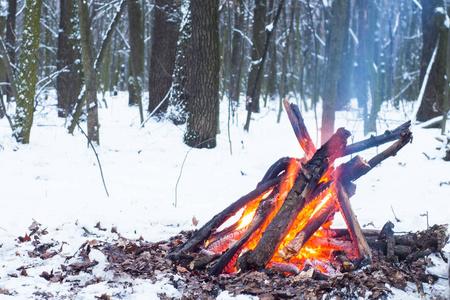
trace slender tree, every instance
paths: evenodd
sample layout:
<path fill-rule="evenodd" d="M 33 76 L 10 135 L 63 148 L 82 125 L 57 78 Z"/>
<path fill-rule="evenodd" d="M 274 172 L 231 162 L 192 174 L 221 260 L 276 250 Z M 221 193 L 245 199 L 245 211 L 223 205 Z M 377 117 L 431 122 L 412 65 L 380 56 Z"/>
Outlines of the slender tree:
<path fill-rule="evenodd" d="M 143 122 L 142 98 L 141 96 L 144 89 L 144 77 L 143 79 L 144 71 L 144 45 L 142 19 L 142 11 L 140 3 L 140 0 L 128 0 L 128 17 L 129 25 L 130 63 L 130 75 L 128 81 L 129 105 L 139 104 L 141 123 Z"/>
<path fill-rule="evenodd" d="M 152 39 L 151 54 L 149 76 L 149 105 L 148 109 L 151 113 L 163 100 L 165 101 L 159 108 L 157 113 L 165 113 L 167 109 L 169 101 L 167 101 L 168 97 L 168 93 L 172 85 L 172 77 L 175 65 L 177 46 L 177 42 L 179 34 L 180 16 L 180 1 L 166 0 L 156 0 L 155 2 L 153 26 L 152 31 Z"/>
<path fill-rule="evenodd" d="M 69 112 L 73 109 L 81 89 L 82 79 L 82 67 L 80 62 L 81 54 L 79 35 L 77 30 L 78 26 L 77 9 L 76 0 L 60 0 L 60 18 L 58 39 L 57 62 L 57 70 L 61 71 L 56 81 L 57 88 L 58 112 L 58 117 L 67 117 Z"/>
<path fill-rule="evenodd" d="M 189 52 L 190 56 L 187 60 L 188 77 L 187 84 L 187 93 L 189 105 L 189 113 L 184 141 L 187 145 L 198 148 L 214 148 L 216 145 L 216 136 L 218 132 L 219 102 L 219 78 L 220 64 L 218 8 L 219 4 L 219 0 L 211 0 L 207 1 L 197 0 L 191 0 L 190 7 L 192 22 L 192 35 L 190 44 L 191 48 Z"/>
<path fill-rule="evenodd" d="M 437 51 L 436 58 L 430 73 L 421 105 L 417 113 L 417 121 L 425 121 L 443 114 L 443 106 L 445 85 L 446 67 L 448 35 L 448 28 L 445 24 L 445 19 L 448 17 L 444 8 L 444 0 L 422 0 L 422 31 L 423 41 L 421 61 L 420 72 L 420 83 L 424 80 L 427 68 L 435 48 L 437 47 Z"/>
<path fill-rule="evenodd" d="M 183 11 L 187 11 L 183 18 L 183 19 L 180 31 L 180 36 L 177 47 L 177 54 L 176 58 L 173 78 L 172 91 L 170 95 L 170 110 L 168 116 L 171 121 L 176 125 L 184 124 L 187 120 L 188 105 L 186 93 L 186 88 L 188 75 L 187 71 L 187 60 L 190 56 L 189 52 L 190 50 L 190 38 L 192 33 L 191 22 L 191 15 L 189 9 L 189 3 L 186 1 L 183 5 Z"/>
<path fill-rule="evenodd" d="M 348 12 L 347 7 L 349 4 L 349 0 L 334 0 L 332 6 L 332 15 L 329 38 L 327 61 L 324 77 L 324 81 L 322 97 L 323 101 L 322 125 L 321 134 L 321 141 L 323 145 L 334 133 L 335 114 L 336 108 L 337 86 L 339 75 L 340 64 L 343 50 L 343 44 L 346 32 L 348 29 L 347 24 Z"/>
<path fill-rule="evenodd" d="M 238 0 L 235 5 L 234 16 L 234 29 L 232 35 L 232 41 L 230 73 L 229 96 L 230 100 L 239 103 L 240 86 L 243 58 L 244 18 L 244 5 L 243 0 Z"/>
<path fill-rule="evenodd" d="M 260 112 L 260 107 L 259 102 L 261 86 L 261 80 L 256 81 L 258 70 L 262 62 L 261 58 L 262 58 L 264 49 L 265 35 L 265 27 L 266 23 L 265 19 L 266 13 L 266 0 L 255 0 L 253 16 L 252 50 L 251 55 L 251 67 L 248 79 L 247 93 L 247 97 L 249 100 L 247 104 L 247 110 L 251 110 L 254 112 Z M 256 85 L 256 90 L 254 96 L 252 93 L 255 83 Z M 249 98 L 253 96 L 253 99 L 249 99 Z"/>
<path fill-rule="evenodd" d="M 88 138 L 90 142 L 94 142 L 100 144 L 98 113 L 97 90 L 97 73 L 95 68 L 94 45 L 89 16 L 89 10 L 87 2 L 84 0 L 78 0 L 78 14 L 80 26 L 80 31 L 83 67 L 85 78 L 86 91 L 85 93 L 87 109 L 87 124 Z"/>
<path fill-rule="evenodd" d="M 39 45 L 40 18 L 41 14 L 42 0 L 27 0 L 25 8 L 24 26 L 22 38 L 22 47 L 20 56 L 19 69 L 17 75 L 17 83 L 18 97 L 16 100 L 16 111 L 14 117 L 14 130 L 13 134 L 18 142 L 25 144 L 29 143 L 30 139 L 31 128 L 33 123 L 33 118 L 35 91 L 37 80 L 37 53 Z"/>
<path fill-rule="evenodd" d="M 16 55 L 15 51 L 16 45 L 16 31 L 15 33 L 16 25 L 17 4 L 17 0 L 8 0 L 8 13 L 6 21 L 6 47 L 8 55 L 11 65 L 15 65 L 16 61 Z M 7 99 L 9 102 L 12 96 L 12 91 L 10 87 L 11 86 L 7 86 Z M 6 81 L 10 83 L 10 78 Z"/>

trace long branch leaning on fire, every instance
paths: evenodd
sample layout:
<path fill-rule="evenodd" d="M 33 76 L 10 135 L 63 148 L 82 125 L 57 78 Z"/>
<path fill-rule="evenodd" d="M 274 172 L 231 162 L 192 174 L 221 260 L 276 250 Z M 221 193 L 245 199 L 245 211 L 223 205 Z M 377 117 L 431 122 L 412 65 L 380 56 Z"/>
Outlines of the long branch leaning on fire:
<path fill-rule="evenodd" d="M 271 166 L 256 189 L 232 204 L 214 217 L 199 230 L 185 243 L 173 250 L 167 257 L 173 261 L 187 256 L 186 252 L 194 251 L 207 240 L 217 244 L 227 244 L 229 235 L 238 227 L 237 223 L 225 229 L 218 233 L 214 233 L 228 218 L 244 207 L 253 202 L 255 198 L 262 197 L 267 194 L 284 181 L 283 176 L 287 171 L 292 162 L 297 161 L 298 165 L 306 163 L 306 159 L 282 158 Z M 339 174 L 339 182 L 347 182 L 346 187 L 351 190 L 349 183 L 368 172 L 376 164 L 399 151 L 412 138 L 409 130 L 410 122 L 406 122 L 394 130 L 378 136 L 347 146 L 332 154 L 332 159 L 341 156 L 364 150 L 400 138 L 399 141 L 372 159 L 368 163 L 359 158 L 360 163 L 355 163 L 355 159 L 343 165 L 352 165 Z M 316 150 L 309 136 L 298 108 L 294 104 L 290 104 L 285 101 L 285 106 L 297 137 L 308 158 Z M 214 268 L 213 274 L 219 274 L 229 261 L 242 251 L 240 248 L 255 231 L 261 231 L 260 225 L 263 213 L 259 212 L 257 218 L 245 228 L 251 231 L 240 236 L 240 240 L 226 252 Z M 319 194 L 330 187 L 330 182 L 313 185 L 314 194 Z M 265 263 L 260 259 L 257 266 L 254 265 L 250 268 L 265 268 Z M 338 207 L 329 207 L 330 213 L 335 212 Z M 245 270 L 247 262 L 240 258 L 240 263 L 245 262 L 242 266 Z M 320 226 L 324 223 L 320 222 L 309 226 Z M 356 238 L 355 242 L 360 244 L 360 239 Z M 340 134 L 344 136 L 345 131 L 341 130 Z M 269 250 L 265 256 L 271 256 Z M 305 195 L 309 194 L 313 191 L 308 191 Z M 355 230 L 351 230 L 353 236 Z"/>

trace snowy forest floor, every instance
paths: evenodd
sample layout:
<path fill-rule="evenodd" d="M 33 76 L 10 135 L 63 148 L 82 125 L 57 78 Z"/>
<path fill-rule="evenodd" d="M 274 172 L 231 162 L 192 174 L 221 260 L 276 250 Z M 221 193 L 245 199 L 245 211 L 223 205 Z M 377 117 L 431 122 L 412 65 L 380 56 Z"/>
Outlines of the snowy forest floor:
<path fill-rule="evenodd" d="M 46 100 L 41 99 L 37 107 L 29 145 L 18 145 L 11 136 L 11 130 L 5 117 L 0 120 L 0 176 L 2 205 L 0 211 L 0 299 L 108 299 L 136 299 L 183 298 L 183 292 L 175 287 L 165 274 L 153 274 L 153 279 L 133 279 L 125 274 L 119 274 L 109 269 L 105 254 L 93 247 L 100 243 L 117 243 L 128 240 L 151 242 L 166 240 L 182 231 L 199 228 L 218 212 L 254 188 L 269 166 L 282 156 L 303 157 L 302 152 L 284 112 L 280 123 L 276 123 L 278 103 L 271 102 L 258 114 L 254 114 L 249 133 L 244 132 L 245 110 L 239 107 L 228 128 L 227 102 L 221 104 L 220 134 L 217 147 L 212 150 L 191 149 L 182 143 L 184 126 L 176 126 L 167 120 L 159 122 L 152 119 L 140 130 L 137 107 L 127 107 L 127 94 L 121 93 L 117 96 L 107 96 L 108 107 L 99 109 L 101 147 L 97 148 L 110 197 L 106 196 L 95 155 L 87 146 L 85 137 L 78 130 L 73 137 L 67 133 L 65 120 L 57 118 L 55 99 L 51 96 Z M 389 220 L 395 223 L 395 232 L 407 232 L 423 230 L 432 225 L 449 223 L 448 202 L 450 191 L 450 163 L 442 160 L 443 151 L 435 149 L 442 145 L 436 138 L 439 134 L 439 129 L 423 129 L 413 125 L 413 142 L 356 182 L 357 190 L 351 201 L 360 224 L 366 228 L 380 229 Z M 434 257 L 428 271 L 442 278 L 432 285 L 423 284 L 427 298 L 448 296 L 446 265 L 440 258 Z M 405 105 L 399 110 L 389 107 L 383 107 L 378 124 L 379 133 L 392 129 L 409 119 L 412 107 Z M 344 127 L 352 132 L 349 142 L 361 140 L 363 123 L 356 108 L 352 107 L 347 111 L 337 113 L 337 127 Z M 391 299 L 421 299 L 414 285 L 408 285 L 405 291 L 393 288 Z M 313 139 L 317 141 L 314 111 L 302 112 Z M 360 153 L 365 158 L 369 158 L 384 148 L 380 147 Z M 227 291 L 219 291 L 217 299 L 235 298 Z M 336 217 L 334 227 L 345 227 L 344 221 Z M 240 295 L 235 299 L 251 299 L 256 297 Z M 85 251 L 88 245 L 92 247 L 89 253 Z"/>

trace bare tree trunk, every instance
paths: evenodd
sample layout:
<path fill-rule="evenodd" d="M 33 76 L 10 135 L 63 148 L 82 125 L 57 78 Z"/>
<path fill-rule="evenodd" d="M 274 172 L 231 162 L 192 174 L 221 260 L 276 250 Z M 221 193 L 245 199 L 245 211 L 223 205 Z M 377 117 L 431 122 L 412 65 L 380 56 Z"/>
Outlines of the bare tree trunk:
<path fill-rule="evenodd" d="M 244 9 L 243 0 L 239 0 L 237 5 L 235 7 L 234 22 L 234 28 L 232 36 L 232 44 L 231 67 L 230 73 L 229 96 L 230 100 L 239 103 L 241 71 L 243 60 L 243 45 L 244 25 Z"/>
<path fill-rule="evenodd" d="M 149 105 L 148 109 L 150 113 L 164 100 L 165 102 L 160 106 L 156 112 L 158 114 L 165 113 L 169 102 L 167 101 L 168 93 L 172 85 L 172 77 L 175 65 L 178 38 L 179 34 L 180 14 L 180 1 L 166 0 L 155 0 L 153 28 L 152 29 L 152 39 L 151 54 L 149 76 Z"/>
<path fill-rule="evenodd" d="M 266 4 L 264 0 L 255 0 L 255 6 L 254 11 L 252 43 L 253 43 L 252 49 L 251 60 L 251 69 L 248 78 L 247 97 L 253 97 L 253 99 L 249 99 L 247 106 L 247 110 L 252 110 L 252 112 L 259 112 L 260 110 L 259 102 L 261 86 L 261 79 L 256 82 L 258 70 L 262 62 L 262 58 L 264 49 L 265 33 L 265 26 Z M 253 96 L 252 91 L 254 87 L 256 83 L 256 90 Z"/>
<path fill-rule="evenodd" d="M 82 68 L 81 63 L 78 62 L 81 56 L 79 45 L 78 33 L 76 29 L 78 25 L 77 22 L 76 13 L 77 9 L 75 0 L 60 0 L 60 20 L 58 40 L 57 63 L 57 70 L 65 70 L 56 78 L 58 105 L 58 117 L 67 117 L 69 113 L 73 108 L 76 102 L 81 89 L 82 73 Z"/>
<path fill-rule="evenodd" d="M 15 65 L 16 61 L 15 49 L 16 45 L 16 35 L 15 31 L 16 27 L 17 0 L 8 0 L 8 13 L 6 21 L 6 46 L 9 58 L 12 65 Z M 7 101 L 9 102 L 13 96 L 11 88 L 7 85 Z M 9 78 L 6 82 L 10 82 Z"/>
<path fill-rule="evenodd" d="M 97 73 L 95 68 L 94 46 L 93 37 L 90 24 L 89 15 L 89 9 L 86 2 L 83 0 L 78 0 L 78 12 L 80 27 L 81 46 L 82 52 L 83 66 L 85 77 L 86 92 L 85 93 L 87 109 L 87 121 L 88 141 L 100 144 L 99 133 L 98 111 L 97 94 Z"/>
<path fill-rule="evenodd" d="M 128 0 L 129 39 L 130 47 L 130 75 L 128 81 L 129 101 L 129 105 L 138 104 L 139 108 L 141 124 L 144 120 L 143 118 L 142 99 L 142 94 L 144 83 L 144 45 L 142 21 L 142 12 L 139 0 Z"/>
<path fill-rule="evenodd" d="M 192 0 L 190 4 L 190 8 L 192 20 L 192 36 L 190 44 L 191 48 L 189 52 L 191 58 L 187 60 L 188 77 L 187 86 L 189 109 L 189 113 L 184 141 L 187 145 L 198 148 L 214 148 L 216 145 L 216 137 L 218 129 L 219 107 L 219 82 L 220 60 L 219 37 L 219 23 L 218 12 L 219 0 L 211 0 L 207 1 L 197 0 Z"/>
<path fill-rule="evenodd" d="M 186 123 L 187 119 L 188 105 L 186 88 L 188 75 L 187 64 L 187 60 L 190 56 L 189 52 L 190 50 L 190 40 L 192 32 L 191 23 L 191 16 L 189 10 L 189 5 L 186 5 L 187 12 L 183 21 L 183 26 L 180 31 L 180 38 L 179 38 L 173 78 L 172 91 L 170 95 L 170 102 L 169 104 L 171 108 L 168 116 L 171 121 L 176 125 L 182 124 Z"/>
<path fill-rule="evenodd" d="M 30 140 L 30 135 L 33 119 L 35 91 L 37 80 L 37 53 L 39 45 L 40 17 L 41 14 L 42 0 L 28 0 L 25 8 L 24 29 L 22 39 L 22 49 L 20 59 L 19 71 L 17 77 L 18 98 L 16 100 L 16 112 L 14 116 L 14 135 L 17 141 L 24 144 L 28 144 Z"/>
<path fill-rule="evenodd" d="M 444 9 L 444 0 L 422 0 L 421 3 L 423 8 L 422 13 L 422 30 L 423 42 L 420 75 L 420 82 L 423 82 L 427 68 L 436 44 L 439 43 L 435 61 L 431 70 L 421 105 L 417 113 L 417 121 L 426 121 L 430 119 L 443 114 L 443 102 L 445 86 L 446 66 L 446 54 L 448 38 L 448 29 L 444 23 L 445 19 L 448 18 Z"/>
<path fill-rule="evenodd" d="M 346 27 L 348 15 L 347 7 L 349 4 L 349 0 L 334 0 L 332 8 L 332 16 L 328 49 L 327 65 L 326 66 L 322 98 L 323 98 L 322 128 L 321 133 L 321 141 L 323 145 L 334 133 L 334 127 L 336 106 L 337 86 L 344 38 L 348 27 Z"/>

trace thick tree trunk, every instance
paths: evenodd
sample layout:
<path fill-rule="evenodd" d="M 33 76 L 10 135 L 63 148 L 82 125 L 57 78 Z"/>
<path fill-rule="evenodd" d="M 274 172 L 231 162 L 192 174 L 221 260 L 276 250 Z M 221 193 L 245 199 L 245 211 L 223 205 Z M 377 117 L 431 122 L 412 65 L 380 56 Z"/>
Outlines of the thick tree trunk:
<path fill-rule="evenodd" d="M 142 12 L 140 2 L 139 0 L 128 0 L 129 39 L 130 47 L 130 75 L 128 79 L 129 105 L 133 105 L 138 104 L 141 124 L 143 121 L 142 96 L 142 92 L 144 88 L 144 46 L 142 16 Z"/>
<path fill-rule="evenodd" d="M 187 12 L 182 22 L 183 26 L 180 33 L 180 37 L 178 42 L 177 53 L 175 62 L 175 66 L 173 78 L 172 91 L 170 95 L 170 109 L 168 117 L 175 125 L 183 124 L 187 122 L 188 103 L 186 97 L 186 88 L 188 75 L 187 72 L 187 58 L 190 57 L 189 50 L 190 52 L 190 38 L 192 33 L 191 22 L 191 17 L 188 6 L 186 8 Z"/>
<path fill-rule="evenodd" d="M 248 76 L 247 97 L 252 97 L 252 93 L 254 86 L 256 82 L 258 70 L 262 62 L 262 58 L 264 49 L 265 33 L 265 26 L 266 4 L 264 0 L 255 0 L 255 5 L 253 17 L 253 27 L 252 44 L 253 42 L 251 57 L 251 67 L 250 72 Z M 247 104 L 247 110 L 251 109 L 254 112 L 259 112 L 260 110 L 259 102 L 261 86 L 261 78 L 257 84 L 255 93 L 248 103 L 248 104 L 252 103 L 251 107 Z"/>
<path fill-rule="evenodd" d="M 420 73 L 420 82 L 423 82 L 427 68 L 436 45 L 438 46 L 438 51 L 436 55 L 435 61 L 431 70 L 421 105 L 417 113 L 417 121 L 426 121 L 430 119 L 443 114 L 443 102 L 445 86 L 448 33 L 449 29 L 445 26 L 444 22 L 447 17 L 445 12 L 443 0 L 422 0 L 422 32 L 423 42 Z"/>
<path fill-rule="evenodd" d="M 192 0 L 190 6 L 192 21 L 192 35 L 191 42 L 190 57 L 187 61 L 188 76 L 187 85 L 189 108 L 189 113 L 186 131 L 184 138 L 185 143 L 191 147 L 202 148 L 214 148 L 216 145 L 216 137 L 218 129 L 219 107 L 219 80 L 220 60 L 219 43 L 218 0 L 203 1 L 199 0 Z"/>
<path fill-rule="evenodd" d="M 37 80 L 37 53 L 39 45 L 40 17 L 41 14 L 42 0 L 28 0 L 25 8 L 24 29 L 22 39 L 22 49 L 20 57 L 20 63 L 17 78 L 18 99 L 16 99 L 16 112 L 14 118 L 14 132 L 13 134 L 18 142 L 25 144 L 29 143 L 30 139 L 30 135 L 33 119 L 35 91 Z"/>
<path fill-rule="evenodd" d="M 348 11 L 347 7 L 349 4 L 349 0 L 334 0 L 332 8 L 332 16 L 328 49 L 327 65 L 326 66 L 322 98 L 323 100 L 322 126 L 321 133 L 321 140 L 323 145 L 331 136 L 334 132 L 335 113 L 336 109 L 337 87 L 341 59 L 342 55 L 343 43 L 348 27 L 347 28 Z"/>
<path fill-rule="evenodd" d="M 177 43 L 179 34 L 180 14 L 179 10 L 180 6 L 180 1 L 164 0 L 155 0 L 153 28 L 152 29 L 152 39 L 151 54 L 149 76 L 149 105 L 148 109 L 150 113 L 165 99 L 172 85 L 172 76 L 174 71 L 177 48 Z M 156 113 L 158 114 L 166 112 L 169 101 L 165 101 L 158 109 Z"/>
<path fill-rule="evenodd" d="M 88 141 L 100 144 L 99 133 L 98 111 L 97 94 L 97 73 L 95 67 L 94 49 L 93 37 L 90 24 L 89 15 L 89 9 L 86 2 L 83 0 L 78 0 L 78 13 L 80 25 L 80 32 L 83 64 L 83 66 L 85 77 L 86 92 L 85 93 L 88 117 L 87 115 L 87 121 Z"/>
<path fill-rule="evenodd" d="M 64 69 L 64 71 L 58 75 L 56 82 L 57 87 L 58 109 L 58 117 L 67 117 L 76 102 L 81 89 L 82 74 L 81 63 L 78 62 L 81 57 L 79 45 L 78 33 L 76 29 L 78 25 L 76 21 L 76 0 L 60 0 L 60 20 L 58 40 L 57 63 L 57 69 L 60 70 Z"/>

